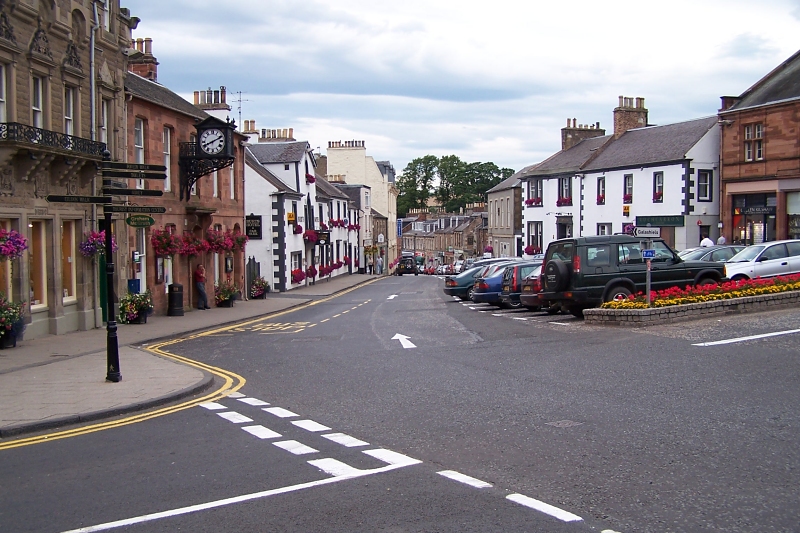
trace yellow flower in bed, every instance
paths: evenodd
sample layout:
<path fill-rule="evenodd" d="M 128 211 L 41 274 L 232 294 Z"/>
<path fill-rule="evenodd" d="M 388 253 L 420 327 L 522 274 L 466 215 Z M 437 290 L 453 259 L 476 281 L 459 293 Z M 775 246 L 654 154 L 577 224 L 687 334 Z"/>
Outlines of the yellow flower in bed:
<path fill-rule="evenodd" d="M 118 320 L 120 323 L 127 324 L 136 319 L 143 314 L 149 314 L 153 309 L 153 305 L 152 296 L 149 290 L 143 293 L 129 293 L 120 298 Z"/>

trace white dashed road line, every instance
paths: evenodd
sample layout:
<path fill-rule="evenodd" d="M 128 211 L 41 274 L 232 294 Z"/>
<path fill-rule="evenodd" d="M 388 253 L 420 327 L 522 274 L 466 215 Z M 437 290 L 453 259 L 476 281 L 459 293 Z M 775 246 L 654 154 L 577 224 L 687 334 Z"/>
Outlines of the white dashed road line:
<path fill-rule="evenodd" d="M 262 410 L 269 413 L 282 418 L 286 418 L 298 416 L 297 414 L 285 409 L 277 407 L 271 408 L 265 408 Z"/>
<path fill-rule="evenodd" d="M 367 450 L 363 452 L 390 465 L 399 466 L 408 466 L 421 463 L 422 462 L 399 453 L 384 449 L 377 449 L 373 450 Z"/>
<path fill-rule="evenodd" d="M 535 499 L 524 496 L 520 494 L 512 494 L 505 497 L 508 499 L 522 505 L 536 510 L 554 517 L 565 522 L 583 521 L 581 517 Z"/>
<path fill-rule="evenodd" d="M 318 423 L 312 420 L 301 420 L 291 422 L 296 426 L 311 432 L 315 432 L 326 431 L 330 430 L 331 428 Z"/>
<path fill-rule="evenodd" d="M 198 404 L 202 407 L 209 410 L 219 410 L 228 409 L 225 406 L 215 402 L 205 402 L 207 403 Z"/>
<path fill-rule="evenodd" d="M 243 430 L 261 439 L 267 439 L 278 438 L 282 436 L 282 435 L 263 426 L 259 425 L 251 426 L 242 427 Z"/>
<path fill-rule="evenodd" d="M 438 474 L 453 480 L 472 486 L 476 488 L 488 488 L 493 486 L 486 482 L 471 477 L 451 470 L 437 472 Z"/>
<path fill-rule="evenodd" d="M 239 401 L 252 406 L 260 406 L 271 405 L 267 402 L 254 398 L 245 397 L 243 398 L 239 398 L 238 401 Z"/>
<path fill-rule="evenodd" d="M 316 453 L 319 451 L 294 440 L 286 440 L 288 441 L 273 442 L 274 445 L 296 455 L 300 455 L 312 453 Z"/>
<path fill-rule="evenodd" d="M 342 433 L 331 433 L 333 434 L 322 435 L 322 437 L 342 445 L 346 447 L 355 447 L 368 445 L 369 443 L 366 442 Z"/>
<path fill-rule="evenodd" d="M 219 416 L 236 424 L 248 422 L 252 422 L 252 419 L 239 413 L 232 411 L 228 411 L 230 412 L 215 413 Z"/>

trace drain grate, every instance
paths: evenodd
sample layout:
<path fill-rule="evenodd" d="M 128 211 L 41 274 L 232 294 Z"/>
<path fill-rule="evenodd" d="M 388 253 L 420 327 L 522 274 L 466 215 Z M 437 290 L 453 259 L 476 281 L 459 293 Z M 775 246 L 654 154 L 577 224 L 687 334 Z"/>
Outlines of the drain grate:
<path fill-rule="evenodd" d="M 549 425 L 560 428 L 567 428 L 581 425 L 584 423 L 568 420 L 560 420 L 562 421 L 550 422 L 545 423 Z"/>

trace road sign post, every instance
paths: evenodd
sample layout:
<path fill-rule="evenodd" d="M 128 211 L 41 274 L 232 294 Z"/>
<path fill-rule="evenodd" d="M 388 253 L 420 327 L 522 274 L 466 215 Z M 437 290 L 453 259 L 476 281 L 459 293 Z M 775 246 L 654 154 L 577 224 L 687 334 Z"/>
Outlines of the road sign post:
<path fill-rule="evenodd" d="M 654 250 L 652 240 L 648 239 L 644 244 L 644 249 L 642 249 L 642 256 L 646 263 L 646 298 L 647 306 L 650 307 L 651 281 L 651 262 L 655 257 L 655 248 Z"/>

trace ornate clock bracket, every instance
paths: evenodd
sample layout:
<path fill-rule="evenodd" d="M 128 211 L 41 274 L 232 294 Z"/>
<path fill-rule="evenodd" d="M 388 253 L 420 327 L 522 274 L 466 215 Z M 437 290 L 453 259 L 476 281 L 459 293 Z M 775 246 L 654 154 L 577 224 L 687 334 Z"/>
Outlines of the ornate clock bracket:
<path fill-rule="evenodd" d="M 198 153 L 198 143 L 188 142 L 180 143 L 179 150 L 180 184 L 180 199 L 189 201 L 190 197 L 191 189 L 200 177 L 211 174 L 213 172 L 231 166 L 234 162 L 236 158 L 224 156 L 216 158 L 201 157 Z"/>

